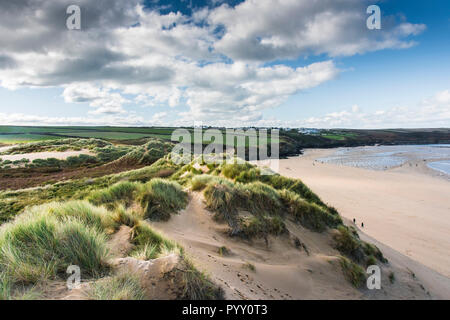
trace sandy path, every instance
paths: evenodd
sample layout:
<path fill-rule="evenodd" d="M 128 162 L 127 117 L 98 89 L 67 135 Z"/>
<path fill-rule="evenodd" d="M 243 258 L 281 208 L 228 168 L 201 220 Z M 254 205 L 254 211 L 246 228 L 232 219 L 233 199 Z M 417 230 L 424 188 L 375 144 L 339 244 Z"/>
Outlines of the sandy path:
<path fill-rule="evenodd" d="M 64 160 L 71 156 L 77 156 L 82 154 L 94 156 L 95 154 L 86 149 L 78 151 L 70 151 L 58 152 L 54 151 L 50 152 L 40 152 L 20 154 L 10 155 L 0 155 L 0 159 L 14 161 L 24 159 L 24 158 L 32 161 L 36 159 L 42 159 L 55 158 L 60 160 Z M 2 150 L 5 151 L 7 150 Z"/>
<path fill-rule="evenodd" d="M 450 182 L 444 178 L 434 177 L 427 174 L 427 170 L 406 166 L 385 171 L 378 171 L 314 162 L 314 159 L 330 154 L 333 150 L 307 150 L 304 156 L 280 160 L 280 174 L 295 178 L 300 178 L 326 202 L 338 209 L 341 215 L 349 219 L 356 218 L 357 224 L 364 222 L 364 232 L 405 255 L 441 273 L 450 278 Z"/>
<path fill-rule="evenodd" d="M 4 152 L 16 146 L 17 145 L 8 145 L 10 146 L 6 146 L 0 147 L 0 153 Z"/>

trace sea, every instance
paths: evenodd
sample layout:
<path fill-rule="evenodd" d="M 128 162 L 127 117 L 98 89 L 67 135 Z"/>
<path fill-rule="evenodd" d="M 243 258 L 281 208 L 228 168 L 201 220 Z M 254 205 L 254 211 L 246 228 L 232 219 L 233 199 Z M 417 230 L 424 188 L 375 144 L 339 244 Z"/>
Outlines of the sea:
<path fill-rule="evenodd" d="M 406 145 L 384 146 L 370 146 L 346 148 L 337 148 L 334 153 L 326 157 L 316 159 L 316 161 L 338 164 L 347 166 L 358 167 L 375 170 L 386 170 L 394 167 L 398 167 L 407 164 L 416 163 L 420 161 L 424 161 L 428 167 L 442 174 L 450 176 L 450 144 L 431 144 L 429 145 Z"/>

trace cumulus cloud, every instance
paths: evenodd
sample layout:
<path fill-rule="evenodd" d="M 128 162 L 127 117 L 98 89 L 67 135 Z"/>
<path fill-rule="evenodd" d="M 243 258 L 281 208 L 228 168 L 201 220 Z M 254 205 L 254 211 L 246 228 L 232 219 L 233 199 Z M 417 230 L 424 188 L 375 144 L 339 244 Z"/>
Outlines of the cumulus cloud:
<path fill-rule="evenodd" d="M 3 125 L 32 125 L 38 123 L 44 125 L 56 125 L 60 126 L 67 125 L 103 125 L 134 126 L 149 126 L 157 124 L 152 121 L 145 120 L 144 118 L 134 115 L 118 116 L 110 115 L 80 117 L 65 117 L 43 116 L 19 113 L 0 113 L 0 120 Z"/>
<path fill-rule="evenodd" d="M 387 16 L 382 31 L 369 31 L 365 26 L 365 2 L 358 0 L 326 0 L 322 1 L 296 0 L 247 0 L 233 8 L 225 4 L 218 7 L 208 7 L 197 11 L 191 16 L 171 12 L 166 14 L 144 8 L 139 0 L 122 1 L 116 0 L 76 1 L 81 8 L 81 31 L 69 31 L 66 27 L 66 8 L 74 1 L 19 0 L 0 2 L 0 86 L 12 89 L 20 87 L 64 87 L 63 97 L 66 102 L 85 102 L 94 108 L 89 113 L 96 117 L 119 115 L 123 118 L 127 111 L 124 105 L 130 102 L 144 106 L 165 106 L 174 107 L 184 103 L 190 110 L 182 114 L 180 121 L 209 120 L 226 123 L 237 121 L 263 121 L 262 113 L 264 109 L 277 107 L 291 95 L 319 85 L 336 77 L 339 71 L 331 59 L 336 56 L 350 55 L 388 48 L 405 48 L 414 44 L 411 37 L 423 31 L 426 26 L 402 22 L 398 23 Z M 326 60 L 297 68 L 274 62 L 283 59 L 294 59 L 300 56 L 326 54 Z M 123 96 L 131 96 L 130 101 Z"/>
<path fill-rule="evenodd" d="M 97 109 L 88 113 L 92 114 L 114 114 L 125 113 L 125 111 L 122 107 L 123 104 L 130 101 L 122 97 L 122 95 L 116 92 L 112 92 L 108 89 L 103 89 L 88 83 L 82 83 L 80 84 L 73 84 L 66 87 L 62 95 L 65 101 L 71 103 L 77 103 L 84 102 L 89 103 L 89 105 Z"/>
<path fill-rule="evenodd" d="M 351 107 L 350 109 L 326 114 L 320 117 L 312 117 L 296 121 L 282 123 L 278 121 L 278 124 L 294 127 L 310 127 L 331 128 L 335 127 L 348 128 L 390 128 L 394 127 L 413 128 L 428 126 L 429 127 L 447 127 L 450 122 L 450 90 L 444 90 L 429 98 L 424 99 L 415 106 L 396 106 L 371 112 L 365 112 L 360 108 Z"/>
<path fill-rule="evenodd" d="M 383 29 L 375 31 L 366 28 L 366 20 L 368 16 L 365 9 L 374 1 L 348 0 L 324 0 L 320 1 L 298 0 L 281 0 L 277 1 L 259 0 L 248 0 L 234 8 L 224 5 L 212 12 L 208 17 L 208 21 L 214 25 L 222 25 L 226 30 L 222 38 L 215 43 L 215 48 L 233 59 L 237 59 L 249 61 L 267 61 L 309 55 L 326 54 L 330 56 L 346 56 L 389 48 L 407 48 L 414 44 L 408 37 L 419 34 L 425 29 L 425 25 L 404 22 L 396 24 L 392 17 L 383 17 Z"/>

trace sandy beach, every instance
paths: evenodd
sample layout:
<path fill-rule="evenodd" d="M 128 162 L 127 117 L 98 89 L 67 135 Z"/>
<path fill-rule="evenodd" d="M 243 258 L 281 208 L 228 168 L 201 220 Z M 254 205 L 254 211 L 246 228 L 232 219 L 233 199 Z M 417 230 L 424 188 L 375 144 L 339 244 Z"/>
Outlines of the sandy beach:
<path fill-rule="evenodd" d="M 304 155 L 281 160 L 279 173 L 286 176 L 301 179 L 327 203 L 337 208 L 342 216 L 350 220 L 356 219 L 356 225 L 365 233 L 371 237 L 412 259 L 450 278 L 450 181 L 434 172 L 423 163 L 418 162 L 382 171 L 378 171 L 314 161 L 316 159 L 330 155 L 335 150 L 327 149 L 306 150 Z M 361 229 L 361 222 L 365 224 Z"/>
<path fill-rule="evenodd" d="M 23 159 L 27 159 L 30 161 L 37 159 L 42 159 L 55 158 L 60 160 L 64 160 L 72 156 L 78 156 L 82 154 L 94 156 L 96 154 L 86 149 L 75 151 L 73 150 L 60 152 L 54 151 L 46 152 L 48 151 L 42 152 L 26 153 L 22 154 L 4 155 L 0 155 L 0 159 L 14 161 Z M 6 151 L 10 148 L 8 148 L 0 151 Z"/>

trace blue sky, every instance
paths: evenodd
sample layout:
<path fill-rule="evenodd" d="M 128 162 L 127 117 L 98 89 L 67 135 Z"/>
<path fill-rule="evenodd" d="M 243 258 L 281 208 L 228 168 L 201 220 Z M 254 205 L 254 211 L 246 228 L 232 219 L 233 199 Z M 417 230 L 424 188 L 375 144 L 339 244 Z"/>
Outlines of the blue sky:
<path fill-rule="evenodd" d="M 105 1 L 97 1 L 98 8 L 80 0 L 82 11 L 91 14 L 80 31 L 68 31 L 56 23 L 58 11 L 46 0 L 35 0 L 36 6 L 17 9 L 26 23 L 19 27 L 10 25 L 0 16 L 0 28 L 16 30 L 17 38 L 0 35 L 0 124 L 51 125 L 76 124 L 97 125 L 187 125 L 200 121 L 210 125 L 239 126 L 338 127 L 355 128 L 418 127 L 450 127 L 450 3 L 446 1 L 372 1 L 355 7 L 354 0 L 327 2 L 315 6 L 303 1 L 281 1 L 271 12 L 270 1 L 220 1 L 131 1 L 128 6 L 108 9 Z M 373 2 L 380 6 L 382 14 L 382 30 L 364 30 L 365 8 Z M 24 38 L 35 29 L 36 44 L 32 45 Z M 327 37 L 323 30 L 334 32 L 336 28 L 343 28 L 332 37 Z M 41 20 L 35 11 L 40 9 L 47 18 Z M 306 22 L 315 23 L 314 28 L 308 29 Z M 335 15 L 322 18 L 327 11 Z M 3 8 L 4 15 L 12 8 Z M 50 34 L 56 41 L 48 40 Z"/>

